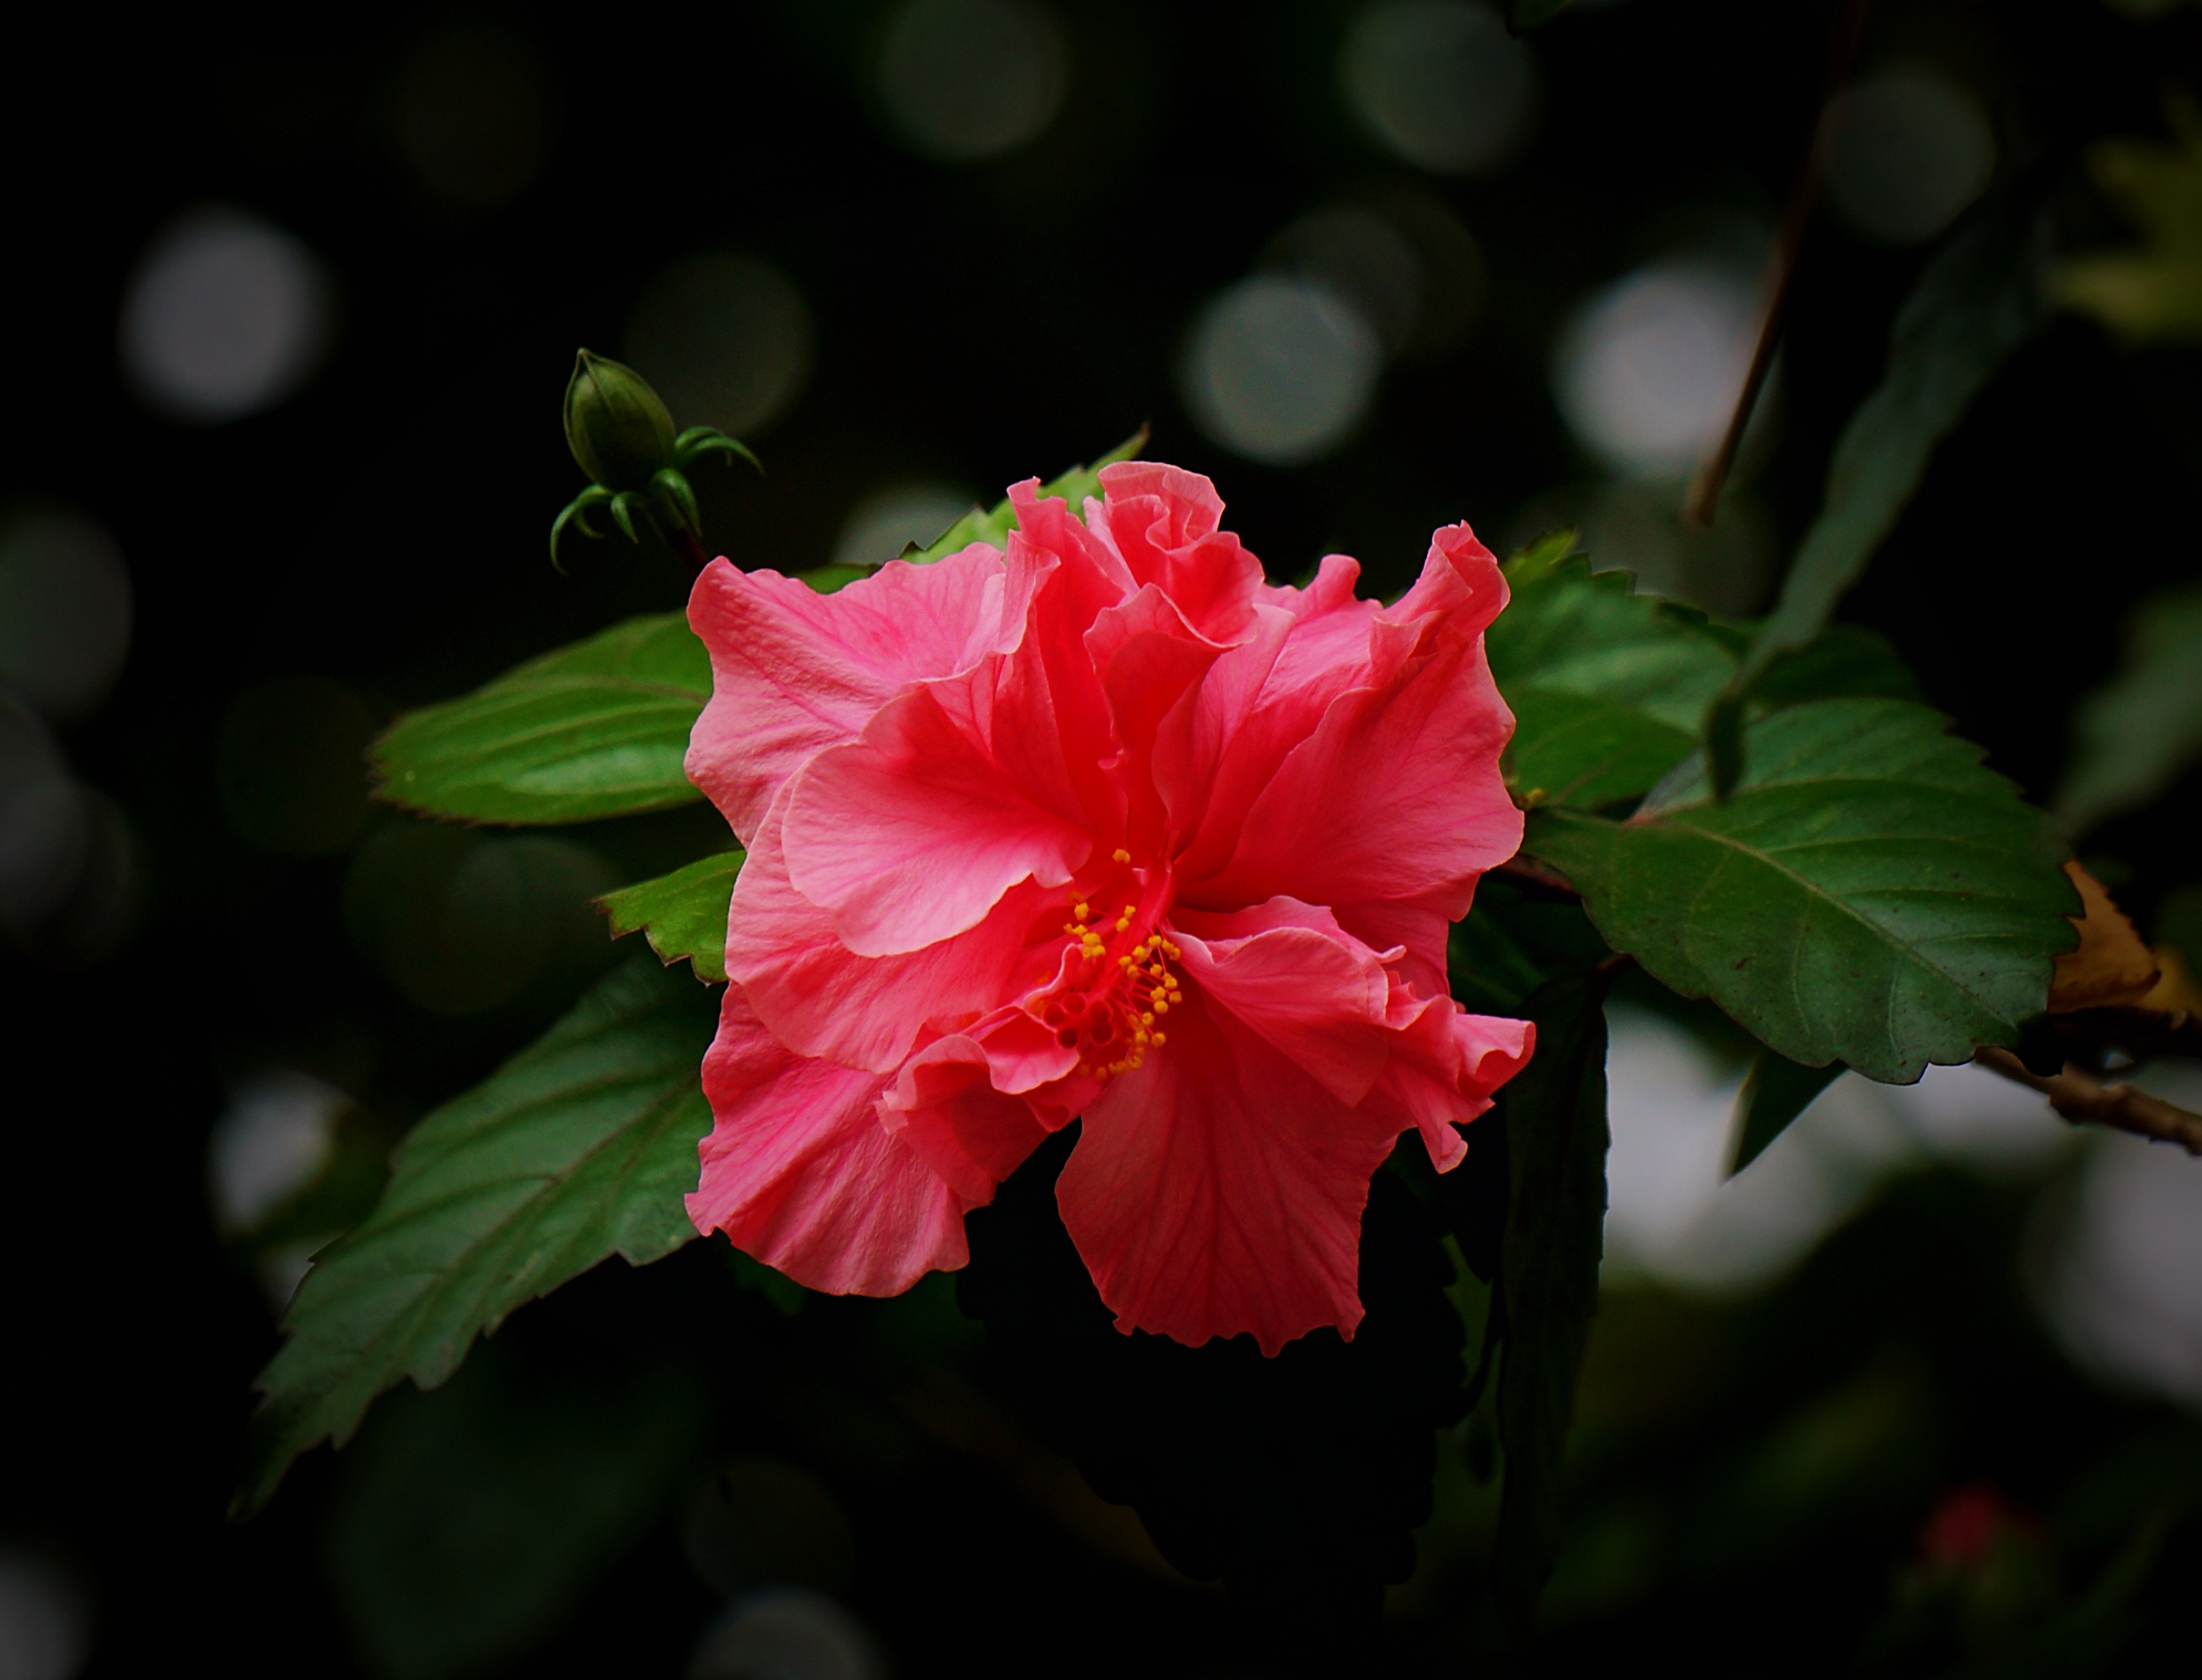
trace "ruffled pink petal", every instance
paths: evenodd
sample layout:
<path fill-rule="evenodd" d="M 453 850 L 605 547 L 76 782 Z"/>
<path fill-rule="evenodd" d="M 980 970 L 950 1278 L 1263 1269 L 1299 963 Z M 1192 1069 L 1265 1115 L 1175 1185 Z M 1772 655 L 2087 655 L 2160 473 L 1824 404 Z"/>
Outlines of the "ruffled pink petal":
<path fill-rule="evenodd" d="M 1166 717 L 1172 715 L 1228 649 L 1196 632 L 1169 596 L 1150 584 L 1125 602 L 1102 612 L 1084 639 L 1107 699 L 1116 751 L 1110 764 L 1127 802 L 1127 835 L 1132 849 L 1141 856 L 1157 856 L 1166 845 L 1172 824 L 1153 769 L 1157 737 Z"/>
<path fill-rule="evenodd" d="M 1090 855 L 1094 843 L 1054 737 L 1030 725 L 1030 711 L 998 693 L 1021 675 L 991 660 L 985 669 L 944 684 L 922 685 L 884 706 L 858 741 L 820 753 L 790 786 L 782 844 L 796 891 L 831 913 L 836 937 L 859 955 L 884 956 L 916 951 L 972 929 L 1020 882 L 1060 888 Z"/>
<path fill-rule="evenodd" d="M 1285 755 L 1315 731 L 1333 700 L 1369 679 L 1371 631 L 1380 604 L 1353 597 L 1358 565 L 1346 556 L 1327 556 L 1315 583 L 1305 590 L 1265 589 L 1266 606 L 1257 609 L 1257 624 L 1242 645 L 1216 664 L 1185 720 L 1172 718 L 1169 751 L 1158 751 L 1157 772 L 1175 829 L 1186 837 L 1177 861 L 1180 878 L 1192 884 L 1214 874 L 1231 858 L 1251 804 L 1274 777 Z"/>
<path fill-rule="evenodd" d="M 1392 1054 L 1365 1106 L 1373 1112 L 1392 1112 L 1417 1130 L 1438 1171 L 1450 1171 L 1465 1157 L 1467 1146 L 1456 1128 L 1489 1110 L 1496 1090 L 1527 1065 L 1534 1049 L 1534 1024 L 1524 1020 L 1468 1014 L 1447 996 L 1419 996 L 1403 984 L 1394 996 Z"/>
<path fill-rule="evenodd" d="M 1359 1103 L 1379 1078 L 1390 1056 L 1392 1032 L 1387 1019 L 1392 984 L 1379 954 L 1345 933 L 1328 909 L 1281 898 L 1230 915 L 1180 913 L 1172 922 L 1182 954 L 1179 966 L 1190 985 L 1313 1078 L 1337 1101 L 1350 1107 Z M 1164 1054 L 1180 1054 L 1174 1031 Z"/>
<path fill-rule="evenodd" d="M 1222 643 L 1239 639 L 1263 583 L 1262 567 L 1235 536 L 1219 528 L 1223 503 L 1206 477 L 1157 462 L 1127 461 L 1104 467 L 1098 476 L 1104 496 L 1098 526 L 1137 583 L 1159 585 L 1203 635 Z"/>
<path fill-rule="evenodd" d="M 957 1034 L 929 1043 L 906 1063 L 880 1103 L 880 1119 L 972 1207 L 990 1202 L 998 1184 L 1016 1169 L 1051 1131 L 1067 1122 L 1068 1116 L 1045 1125 L 1023 1097 L 997 1089 L 998 1073 L 988 1045 L 974 1037 Z M 1051 1060 L 1075 1064 L 1075 1050 Z M 1069 1070 L 1059 1066 L 1054 1077 Z"/>
<path fill-rule="evenodd" d="M 1341 928 L 1374 949 L 1388 952 L 1397 948 L 1403 955 L 1388 965 L 1422 996 L 1449 996 L 1448 945 L 1452 919 L 1446 913 L 1458 896 L 1448 888 L 1418 899 L 1370 901 L 1332 908 Z M 1467 906 L 1455 913 L 1464 916 Z"/>
<path fill-rule="evenodd" d="M 1213 1336 L 1252 1334 L 1265 1355 L 1315 1329 L 1332 1325 L 1350 1340 L 1363 1313 L 1357 1292 L 1358 1230 L 1369 1178 L 1391 1148 L 1397 1128 L 1345 1105 L 1299 1065 L 1195 990 L 1168 1017 L 1169 1044 L 1119 1078 L 1086 1108 L 1080 1137 L 1057 1183 L 1057 1201 L 1065 1225 L 1120 1330 L 1143 1329 L 1197 1347 Z"/>
<path fill-rule="evenodd" d="M 963 1025 L 994 1009 L 1018 966 L 1036 919 L 1060 921 L 1060 905 L 1029 885 L 1012 888 L 979 925 L 956 937 L 917 951 L 881 958 L 858 957 L 836 937 L 831 914 L 794 890 L 781 851 L 781 819 L 788 796 L 785 789 L 759 828 L 732 896 L 727 954 L 727 972 L 745 991 L 759 1019 L 797 1052 L 887 1074 L 900 1066 L 929 1022 Z"/>
<path fill-rule="evenodd" d="M 777 787 L 819 750 L 854 738 L 874 712 L 905 683 L 963 672 L 1022 633 L 1026 602 L 1015 596 L 999 552 L 976 545 L 926 567 L 897 561 L 828 596 L 769 570 L 745 573 L 719 559 L 699 574 L 689 601 L 689 624 L 711 652 L 714 693 L 692 733 L 686 770 L 745 839 L 753 832 Z"/>
<path fill-rule="evenodd" d="M 757 1021 L 737 984 L 725 991 L 718 1033 L 703 1066 L 704 1087 L 714 1114 L 714 1128 L 700 1146 L 701 1178 L 686 1207 L 698 1231 L 723 1231 L 736 1247 L 815 1290 L 833 1294 L 897 1295 L 930 1271 L 958 1268 L 969 1259 L 962 1219 L 968 1203 L 880 1122 L 874 1106 L 886 1083 L 878 1076 L 793 1054 Z"/>
<path fill-rule="evenodd" d="M 1313 734 L 1285 755 L 1275 776 L 1250 807 L 1232 860 L 1214 877 L 1186 884 L 1186 896 L 1205 905 L 1255 902 L 1281 894 L 1328 904 L 1436 896 L 1449 918 L 1465 913 L 1477 874 L 1510 856 L 1519 844 L 1523 819 L 1504 789 L 1498 761 L 1514 723 L 1487 670 L 1480 633 L 1505 600 L 1504 583 L 1489 553 L 1460 526 L 1440 532 L 1416 588 L 1374 622 L 1369 680 L 1332 700 Z"/>

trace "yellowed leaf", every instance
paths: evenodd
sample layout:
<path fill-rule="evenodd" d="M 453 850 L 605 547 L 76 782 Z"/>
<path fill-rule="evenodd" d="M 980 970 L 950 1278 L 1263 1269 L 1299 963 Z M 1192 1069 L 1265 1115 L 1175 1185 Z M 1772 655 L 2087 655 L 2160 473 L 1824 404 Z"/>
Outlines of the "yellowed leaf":
<path fill-rule="evenodd" d="M 2170 1016 L 2202 1018 L 2202 990 L 2176 949 L 2169 946 L 2158 948 L 2153 955 L 2162 972 L 2152 988 L 2136 1002 L 2136 1008 Z"/>
<path fill-rule="evenodd" d="M 2075 861 L 2064 864 L 2065 872 L 2081 891 L 2085 915 L 2074 919 L 2081 939 L 2076 950 L 2056 958 L 2047 1008 L 2052 1013 L 2136 1004 L 2158 984 L 2162 973 L 2158 960 L 2099 884 Z"/>

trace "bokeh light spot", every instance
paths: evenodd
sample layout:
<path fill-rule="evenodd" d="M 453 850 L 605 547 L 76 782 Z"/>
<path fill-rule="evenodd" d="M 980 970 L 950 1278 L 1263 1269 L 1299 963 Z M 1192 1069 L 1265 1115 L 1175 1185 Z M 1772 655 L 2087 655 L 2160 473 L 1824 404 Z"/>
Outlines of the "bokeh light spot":
<path fill-rule="evenodd" d="M 1919 67 L 1898 67 L 1855 85 L 1843 94 L 1831 114 L 1826 180 L 1829 197 L 1848 223 L 1869 238 L 1898 245 L 1921 244 L 1939 233 L 1985 190 L 1993 172 L 1996 147 L 1987 115 L 1973 94 L 1947 78 Z"/>
<path fill-rule="evenodd" d="M 916 481 L 888 485 L 864 496 L 848 514 L 832 556 L 835 565 L 877 566 L 897 557 L 910 543 L 929 543 L 973 507 L 973 499 L 951 486 L 933 482 Z"/>
<path fill-rule="evenodd" d="M 2046 1317 L 2067 1349 L 2084 1366 L 2124 1385 L 2202 1407 L 2202 1160 L 2127 1135 L 2103 1132 L 2087 1137 L 2088 1157 L 2076 1199 L 2052 1246 L 2039 1287 Z M 2170 1101 L 2191 1109 L 2202 1107 L 2202 1072 L 2189 1063 L 2144 1071 L 2135 1080 Z"/>
<path fill-rule="evenodd" d="M 1559 408 L 1578 441 L 1604 465 L 1616 472 L 1662 479 L 1686 475 L 1719 438 L 1728 420 L 1752 355 L 1758 315 L 1756 287 L 1732 267 L 1712 261 L 1684 258 L 1647 266 L 1628 274 L 1589 300 L 1564 328 L 1556 350 L 1553 377 Z"/>
<path fill-rule="evenodd" d="M 783 412 L 801 391 L 810 369 L 813 348 L 812 314 L 800 291 L 781 273 L 752 256 L 708 253 L 674 264 L 649 284 L 638 303 L 625 339 L 625 358 L 656 385 L 680 427 L 709 424 L 740 437 L 754 436 Z"/>
<path fill-rule="evenodd" d="M 1060 109 L 1068 85 L 1069 54 L 1061 27 L 1049 11 L 1023 0 L 910 0 L 892 15 L 881 38 L 877 73 L 880 96 L 894 126 L 912 150 L 939 162 L 973 162 L 1013 151 L 1045 132 Z"/>
<path fill-rule="evenodd" d="M 143 872 L 138 846 L 121 812 L 106 796 L 76 782 L 44 720 L 11 696 L 0 693 L 0 935 L 51 966 L 74 967 L 98 960 L 116 948 L 129 931 L 142 900 Z"/>
<path fill-rule="evenodd" d="M 767 1675 L 776 1680 L 885 1680 L 888 1665 L 868 1630 L 848 1609 L 820 1592 L 786 1586 L 754 1594 L 736 1603 L 705 1632 L 686 1671 L 687 1680 L 754 1680 Z"/>
<path fill-rule="evenodd" d="M 1346 103 L 1375 137 L 1396 156 L 1420 168 L 1443 173 L 1487 173 L 1507 162 L 1527 131 L 1537 99 L 1537 73 L 1530 47 L 1512 37 L 1497 10 L 1470 0 L 1388 0 L 1362 10 L 1347 29 L 1338 70 Z"/>
<path fill-rule="evenodd" d="M 280 227 L 241 210 L 217 206 L 186 214 L 155 238 L 127 291 L 119 327 L 119 350 L 125 375 L 145 404 L 167 418 L 186 424 L 209 425 L 233 420 L 274 407 L 301 388 L 320 364 L 332 322 L 331 299 L 321 265 L 303 243 Z"/>
<path fill-rule="evenodd" d="M 47 1558 L 19 1545 L 0 1548 L 0 1680 L 70 1680 L 81 1671 L 90 1652 L 91 1628 L 86 1597 L 69 1575 Z"/>
<path fill-rule="evenodd" d="M 554 132 L 555 102 L 550 68 L 533 44 L 507 28 L 474 23 L 444 30 L 425 39 L 409 56 L 398 76 L 392 129 L 399 152 L 429 191 L 453 204 L 472 207 L 498 203 L 515 195 L 534 179 L 549 157 Z"/>
<path fill-rule="evenodd" d="M 1353 431 L 1368 408 L 1383 357 L 1377 333 L 1353 305 L 1330 286 L 1281 275 L 1257 274 L 1226 291 L 1208 305 L 1195 323 L 1181 370 L 1181 385 L 1187 408 L 1202 431 L 1216 443 L 1252 461 L 1281 467 L 1304 464 L 1334 449 Z"/>
<path fill-rule="evenodd" d="M 1518 548 L 1540 533 L 1568 526 L 1577 529 L 1594 572 L 1624 568 L 1634 575 L 1637 590 L 1728 615 L 1748 614 L 1763 607 L 1773 570 L 1775 532 L 1765 508 L 1749 490 L 1731 489 L 1722 498 L 1717 520 L 1701 529 L 1685 524 L 1680 499 L 1669 483 L 1619 479 L 1573 485 L 1540 496 L 1521 509 L 1509 526 L 1508 547 Z"/>
<path fill-rule="evenodd" d="M 264 849 L 284 855 L 309 855 L 340 850 L 357 838 L 371 812 L 364 750 L 376 727 L 374 716 L 359 696 L 332 680 L 310 677 L 281 679 L 250 690 L 233 702 L 217 733 L 215 755 L 218 792 L 224 813 L 236 833 Z"/>
<path fill-rule="evenodd" d="M 118 547 L 103 526 L 83 514 L 61 508 L 21 511 L 0 526 L 0 679 L 51 717 L 68 720 L 87 715 L 103 698 L 121 670 L 132 630 L 132 597 L 129 575 Z"/>
<path fill-rule="evenodd" d="M 1350 204 L 1326 208 L 1301 217 L 1281 232 L 1263 251 L 1259 266 L 1268 271 L 1293 276 L 1308 284 L 1326 286 L 1351 303 L 1374 331 L 1387 358 L 1396 355 L 1413 336 L 1422 317 L 1428 285 L 1423 263 L 1413 244 L 1391 221 L 1371 209 Z"/>
<path fill-rule="evenodd" d="M 534 986 L 546 993 L 581 984 L 617 956 L 592 901 L 620 883 L 615 871 L 600 855 L 574 841 L 539 835 L 509 836 L 457 828 L 403 824 L 383 830 L 361 846 L 343 890 L 345 919 L 356 943 L 379 960 L 399 991 L 415 1004 L 439 1014 L 462 1015 L 495 1007 Z"/>
<path fill-rule="evenodd" d="M 291 1068 L 268 1068 L 238 1083 L 210 1135 L 207 1165 L 209 1193 L 217 1227 L 226 1234 L 249 1232 L 317 1178 L 334 1155 L 338 1123 L 351 1101 L 345 1093 L 320 1079 Z"/>

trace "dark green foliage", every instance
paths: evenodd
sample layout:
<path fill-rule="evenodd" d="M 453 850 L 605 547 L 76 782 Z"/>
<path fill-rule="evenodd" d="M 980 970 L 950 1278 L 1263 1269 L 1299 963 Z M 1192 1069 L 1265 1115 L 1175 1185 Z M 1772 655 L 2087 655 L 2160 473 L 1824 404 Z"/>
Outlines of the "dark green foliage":
<path fill-rule="evenodd" d="M 2139 603 L 2127 620 L 2121 667 L 2111 681 L 2084 697 L 2073 716 L 2074 750 L 2070 768 L 2058 790 L 2054 807 L 2067 831 L 2077 837 L 2108 818 L 2151 804 L 2202 757 L 2202 585 L 2187 584 L 2158 592 Z"/>
<path fill-rule="evenodd" d="M 1630 575 L 1619 570 L 1593 573 L 1588 558 L 1552 556 L 1572 534 L 1558 532 L 1509 562 L 1511 602 L 1486 635 L 1491 669 L 1518 722 L 1510 752 L 1510 775 L 1520 796 L 1588 809 L 1641 796 L 1691 749 L 1707 707 L 1728 682 L 1734 667 L 1728 643 L 1698 615 L 1633 592 Z"/>
<path fill-rule="evenodd" d="M 1818 1066 L 1837 1058 L 1878 1080 L 1908 1083 L 1930 1062 L 1963 1062 L 1982 1043 L 2009 1044 L 2046 1001 L 2052 958 L 2075 941 L 2067 917 L 2079 907 L 2042 820 L 1928 708 L 1895 701 L 1835 699 L 1774 712 L 1749 727 L 1747 772 L 1729 800 L 1712 800 L 1700 767 L 1683 766 L 1626 824 L 1563 809 L 1533 812 L 1524 849 L 1566 873 L 1606 941 L 1681 996 L 1710 998 L 1765 1044 L 1792 1060 Z"/>
<path fill-rule="evenodd" d="M 724 957 L 731 893 L 746 853 L 737 849 L 708 856 L 668 874 L 604 895 L 598 902 L 609 917 L 614 938 L 643 931 L 652 949 L 668 966 L 686 958 L 699 980 L 721 984 L 727 980 Z"/>
<path fill-rule="evenodd" d="M 696 1181 L 696 1143 L 709 1124 L 698 1072 L 714 1026 L 709 995 L 645 960 L 620 969 L 594 987 L 562 1022 L 486 1083 L 423 1119 L 393 1154 L 392 1182 L 372 1214 L 319 1257 L 285 1317 L 288 1342 L 257 1380 L 265 1399 L 255 1418 L 251 1470 L 236 1502 L 246 1513 L 266 1502 L 291 1459 L 325 1438 L 342 1446 L 377 1395 L 407 1377 L 431 1389 L 452 1375 L 478 1334 L 492 1333 L 513 1309 L 616 1254 L 639 1266 L 674 1251 L 694 1235 L 680 1198 Z"/>
<path fill-rule="evenodd" d="M 1517 720 L 1507 762 L 1518 799 L 1587 810 L 1625 803 L 1646 793 L 1695 748 L 1710 714 L 1715 750 L 1737 763 L 1745 720 L 1808 701 L 1846 696 L 1917 699 L 1918 685 L 1883 637 L 1856 626 L 1835 626 L 1772 661 L 1741 699 L 1732 694 L 1740 655 L 1750 644 L 1752 626 L 1716 620 L 1692 608 L 1636 592 L 1625 570 L 1592 571 L 1592 559 L 1573 552 L 1575 533 L 1563 531 L 1539 539 L 1505 563 L 1513 598 L 1486 636 L 1492 671 Z"/>
<path fill-rule="evenodd" d="M 1065 1133 L 1042 1148 L 968 1224 L 972 1258 L 957 1289 L 964 1312 L 985 1322 L 989 1352 L 1038 1434 L 1073 1459 L 1103 1498 L 1134 1507 L 1165 1558 L 1195 1579 L 1222 1579 L 1230 1591 L 1285 1618 L 1286 1638 L 1375 1618 L 1383 1584 L 1405 1579 L 1414 1566 L 1413 1530 L 1428 1516 L 1434 1429 L 1458 1414 L 1463 1332 L 1445 1290 L 1454 1275 L 1434 1223 L 1395 1174 L 1376 1173 L 1363 1225 L 1359 1288 L 1367 1313 L 1351 1343 L 1326 1329 L 1290 1343 L 1265 1360 L 1248 1336 L 1192 1348 L 1143 1332 L 1119 1333 L 1059 1219 L 1052 1187 L 1073 1138 Z"/>
<path fill-rule="evenodd" d="M 691 1380 L 671 1371 L 626 1371 L 605 1381 L 528 1369 L 501 1344 L 482 1351 L 454 1381 L 435 1393 L 402 1392 L 376 1414 L 348 1458 L 330 1517 L 328 1557 L 333 1586 L 375 1671 L 392 1680 L 439 1680 L 492 1670 L 523 1654 L 562 1621 L 580 1594 L 663 1507 L 675 1476 L 697 1454 L 704 1399 Z"/>
<path fill-rule="evenodd" d="M 473 694 L 405 714 L 369 749 L 380 798 L 427 815 L 472 821 L 517 824 L 567 823 L 663 808 L 702 797 L 682 770 L 690 731 L 712 689 L 709 655 L 680 613 L 633 618 L 594 637 L 529 661 Z"/>
<path fill-rule="evenodd" d="M 1605 976 L 1594 972 L 1555 980 L 1529 998 L 1526 1012 L 1539 1028 L 1535 1056 L 1502 1092 L 1510 1185 L 1498 1272 L 1505 1341 L 1497 1395 L 1498 1433 L 1506 1466 L 1493 1583 L 1502 1612 L 1517 1630 L 1526 1630 L 1559 1549 L 1562 1468 L 1585 1347 L 1596 1304 L 1606 1194 Z"/>
<path fill-rule="evenodd" d="M 1734 1148 L 1728 1171 L 1731 1176 L 1746 1169 L 1846 1069 L 1839 1060 L 1819 1067 L 1805 1066 L 1763 1049 L 1754 1061 L 1739 1096 Z"/>
<path fill-rule="evenodd" d="M 1933 453 L 2008 356 L 2045 324 L 2050 316 L 2041 271 L 2049 227 L 2034 204 L 2007 187 L 1985 200 L 1957 227 L 1926 267 L 1893 323 L 1887 368 L 1881 383 L 1856 410 L 1838 440 L 1829 468 L 1823 508 L 1791 563 L 1777 603 L 1737 672 L 1732 694 L 1746 692 L 1781 655 L 1808 646 L 1821 634 L 1840 600 L 1858 580 L 1922 481 Z"/>

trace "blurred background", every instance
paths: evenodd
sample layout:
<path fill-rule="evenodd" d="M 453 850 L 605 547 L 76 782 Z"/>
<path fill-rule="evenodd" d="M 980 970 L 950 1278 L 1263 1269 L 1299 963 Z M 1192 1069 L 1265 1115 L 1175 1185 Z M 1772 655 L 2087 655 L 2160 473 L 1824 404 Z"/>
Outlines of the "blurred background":
<path fill-rule="evenodd" d="M 271 17 L 47 9 L 10 30 L 10 350 L 0 462 L 0 1215 L 9 1416 L 0 1476 L 0 1677 L 59 1680 L 200 1662 L 234 1676 L 1262 1673 L 1221 1598 L 1186 1583 L 1001 1404 L 944 1278 L 891 1304 L 802 1298 L 714 1242 L 637 1273 L 613 1265 L 521 1313 L 439 1393 L 392 1395 L 349 1450 L 309 1456 L 264 1516 L 227 1526 L 255 1374 L 308 1257 L 373 1201 L 393 1139 L 533 1037 L 616 955 L 586 900 L 710 848 L 709 808 L 528 834 L 432 827 L 371 805 L 360 749 L 389 719 L 629 614 L 680 605 L 689 573 L 662 547 L 575 543 L 554 574 L 544 537 L 580 484 L 557 423 L 577 345 L 633 361 L 686 424 L 741 435 L 768 469 L 697 473 L 712 550 L 785 571 L 885 559 L 1018 479 L 1051 475 L 1151 423 L 1151 455 L 1210 473 L 1275 579 L 1344 550 L 1388 594 L 1417 570 L 1432 526 L 1463 517 L 1501 549 L 1562 523 L 1646 587 L 1728 615 L 1761 611 L 1820 498 L 1832 440 L 1881 372 L 1891 320 L 1937 236 L 1996 183 L 2046 175 L 2070 249 L 2136 237 L 2081 164 L 2102 136 L 2156 137 L 2202 70 L 2202 14 L 2164 0 L 1883 0 L 1831 116 L 1828 172 L 1773 381 L 1711 529 L 1676 516 L 1748 362 L 1773 227 L 1816 119 L 1835 8 L 1736 0 L 1583 0 L 1525 39 L 1481 0 L 1151 4 L 1121 0 L 774 0 L 674 12 L 417 4 Z M 1745 1176 L 1720 1177 L 1742 1050 L 1717 1025 L 1645 995 L 1616 1004 L 1609 1260 L 1571 1461 L 1570 1526 L 1537 1644 L 1507 1652 L 1481 1582 L 1496 1507 L 1487 1428 L 1448 1432 L 1416 1577 L 1391 1592 L 1371 1672 L 1588 1672 L 1666 1651 L 1710 1672 L 1984 1672 L 2049 1628 L 2074 1673 L 2191 1665 L 2202 1428 L 2202 1161 L 2056 1123 L 2026 1091 L 1963 1068 L 1901 1090 L 1844 1078 Z M 2007 363 L 1844 611 L 1894 639 L 1934 702 L 2038 801 L 2070 784 L 2074 712 L 2196 576 L 2202 366 L 2194 352 L 2068 314 Z M 2202 784 L 2188 754 L 2081 808 L 2073 837 L 2153 941 L 2202 956 Z M 2202 1077 L 2171 1066 L 2145 1076 L 2193 1107 Z"/>

